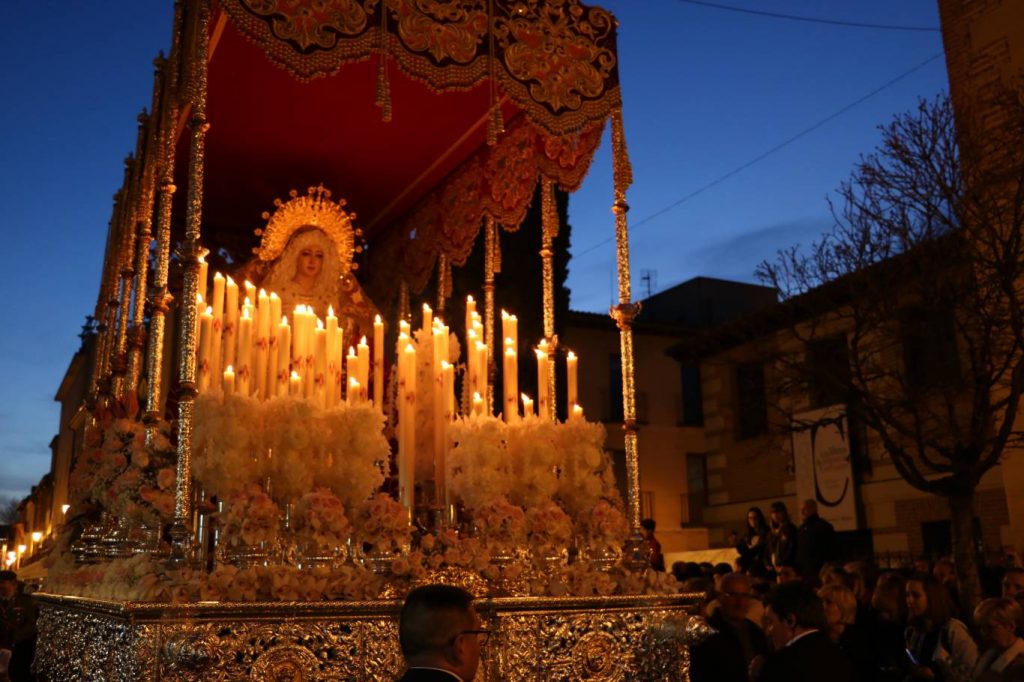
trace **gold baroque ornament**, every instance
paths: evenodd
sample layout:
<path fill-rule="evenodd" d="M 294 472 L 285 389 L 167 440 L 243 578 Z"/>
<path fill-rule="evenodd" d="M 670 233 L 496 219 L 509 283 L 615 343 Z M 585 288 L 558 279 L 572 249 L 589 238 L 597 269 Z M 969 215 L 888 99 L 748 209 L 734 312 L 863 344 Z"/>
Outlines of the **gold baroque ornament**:
<path fill-rule="evenodd" d="M 611 682 L 625 679 L 620 661 L 621 652 L 615 638 L 606 632 L 593 631 L 585 634 L 581 637 L 572 651 L 573 667 L 577 680 L 591 680 L 595 682 Z"/>
<path fill-rule="evenodd" d="M 268 19 L 274 35 L 281 40 L 292 43 L 303 52 L 313 50 L 332 50 L 337 44 L 340 36 L 351 36 L 363 33 L 367 27 L 367 12 L 359 1 L 353 0 L 320 0 L 310 3 L 299 3 L 287 0 L 241 0 L 242 5 L 250 12 Z"/>
<path fill-rule="evenodd" d="M 428 53 L 438 64 L 448 60 L 466 65 L 478 56 L 478 47 L 488 32 L 488 19 L 486 11 L 478 0 L 461 0 L 441 2 L 437 0 L 411 0 L 394 4 L 398 20 L 398 34 L 404 44 L 416 53 Z"/>
<path fill-rule="evenodd" d="M 537 0 L 516 3 L 510 15 L 496 25 L 496 36 L 504 52 L 504 62 L 510 76 L 523 83 L 527 83 L 533 99 L 548 106 L 554 114 L 564 110 L 577 111 L 585 101 L 597 99 L 604 93 L 616 70 L 617 60 L 614 51 L 604 44 L 614 36 L 614 21 L 611 14 L 601 8 L 586 8 L 575 0 L 551 0 L 543 3 Z"/>
<path fill-rule="evenodd" d="M 274 204 L 277 208 L 274 213 L 264 212 L 262 216 L 268 222 L 265 228 L 255 232 L 262 237 L 260 246 L 253 251 L 262 262 L 270 262 L 281 256 L 292 235 L 300 228 L 310 226 L 319 228 L 330 238 L 336 247 L 341 274 L 347 274 L 351 269 L 355 246 L 355 238 L 359 232 L 352 227 L 352 220 L 357 216 L 344 210 L 346 200 L 331 201 L 331 192 L 321 184 L 307 189 L 307 196 L 299 196 L 295 189 L 288 194 L 292 198 L 286 202 L 276 198 Z"/>
<path fill-rule="evenodd" d="M 253 680 L 384 680 L 397 678 L 403 667 L 397 635 L 398 600 L 315 602 L 237 603 L 206 602 L 187 604 L 116 602 L 41 594 L 36 668 L 41 677 L 52 682 L 103 681 L 249 682 Z M 686 681 L 689 663 L 686 647 L 701 642 L 709 633 L 706 623 L 690 614 L 698 608 L 702 594 L 669 596 L 535 597 L 479 599 L 475 602 L 485 627 L 493 631 L 492 644 L 484 651 L 479 679 L 486 681 L 583 680 L 594 682 L 621 680 Z M 456 575 L 436 575 L 436 579 L 461 578 Z"/>
<path fill-rule="evenodd" d="M 260 656 L 252 667 L 250 677 L 253 682 L 271 681 L 276 682 L 306 682 L 319 679 L 319 662 L 317 658 L 309 649 L 296 645 L 287 645 L 273 648 Z"/>

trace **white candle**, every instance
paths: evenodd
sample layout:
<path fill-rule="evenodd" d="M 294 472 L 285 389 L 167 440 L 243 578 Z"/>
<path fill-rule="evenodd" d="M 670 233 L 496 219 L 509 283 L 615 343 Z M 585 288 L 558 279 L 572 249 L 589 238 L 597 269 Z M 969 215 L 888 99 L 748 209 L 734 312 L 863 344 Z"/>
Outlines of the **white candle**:
<path fill-rule="evenodd" d="M 384 370 L 384 356 L 383 352 L 384 344 L 384 333 L 383 324 L 380 315 L 376 315 L 374 322 L 373 372 L 373 387 L 374 403 L 379 409 L 383 410 Z"/>
<path fill-rule="evenodd" d="M 472 414 L 478 416 L 483 416 L 484 412 L 484 401 L 479 392 L 474 392 L 472 402 Z"/>
<path fill-rule="evenodd" d="M 289 383 L 289 392 L 292 397 L 301 397 L 302 389 L 302 380 L 300 375 L 293 370 L 290 374 Z"/>
<path fill-rule="evenodd" d="M 211 355 L 213 336 L 213 311 L 212 306 L 208 306 L 200 316 L 200 329 L 197 364 L 198 390 L 202 392 L 209 390 L 211 370 Z"/>
<path fill-rule="evenodd" d="M 357 376 L 362 394 L 360 398 L 363 402 L 369 397 L 365 394 L 369 384 L 370 352 L 366 337 L 362 336 L 357 346 L 358 366 L 358 372 Z"/>
<path fill-rule="evenodd" d="M 531 416 L 534 414 L 533 409 L 533 400 L 529 396 L 524 393 L 521 396 L 523 408 L 523 413 L 524 417 Z"/>
<path fill-rule="evenodd" d="M 541 348 L 537 348 L 534 353 L 537 357 L 537 414 L 545 418 L 548 414 L 548 355 L 547 351 Z"/>
<path fill-rule="evenodd" d="M 325 343 L 326 360 L 325 379 L 325 400 L 328 407 L 336 405 L 339 399 L 340 385 L 340 357 L 335 357 L 334 352 L 337 346 L 337 337 L 339 333 L 338 319 L 333 310 L 333 306 L 329 306 L 326 318 Z"/>
<path fill-rule="evenodd" d="M 318 405 L 322 408 L 327 406 L 326 383 L 327 345 L 326 331 L 322 321 L 317 318 L 314 333 L 314 396 Z"/>
<path fill-rule="evenodd" d="M 253 301 L 257 300 L 256 291 L 256 286 L 251 282 L 245 279 L 244 284 L 244 288 L 245 296 L 249 301 Z"/>
<path fill-rule="evenodd" d="M 219 389 L 222 375 L 222 350 L 221 346 L 224 322 L 225 288 L 225 277 L 219 272 L 214 275 L 213 281 L 212 306 L 213 320 L 211 354 L 211 387 L 214 391 Z"/>
<path fill-rule="evenodd" d="M 441 364 L 441 392 L 443 408 L 443 419 L 441 427 L 442 434 L 441 447 L 435 452 L 435 484 L 439 501 L 443 501 L 446 506 L 450 503 L 447 482 L 447 456 L 449 444 L 448 428 L 454 416 L 454 366 L 443 360 Z"/>
<path fill-rule="evenodd" d="M 489 395 L 490 388 L 489 383 L 489 365 L 488 346 L 483 342 L 478 340 L 476 348 L 478 356 L 478 383 L 480 387 L 479 393 L 484 396 Z"/>
<path fill-rule="evenodd" d="M 573 404 L 571 410 L 571 417 L 574 419 L 583 419 L 583 408 L 577 404 Z"/>
<path fill-rule="evenodd" d="M 225 395 L 229 395 L 234 393 L 235 383 L 235 374 L 232 366 L 228 365 L 223 373 L 222 380 L 222 389 Z"/>
<path fill-rule="evenodd" d="M 476 311 L 476 304 L 472 295 L 467 296 L 465 314 L 465 330 L 468 339 L 468 332 L 473 328 L 473 317 Z"/>
<path fill-rule="evenodd" d="M 355 348 L 350 346 L 348 355 L 346 358 L 346 366 L 347 386 L 346 397 L 348 405 L 354 405 L 355 401 L 358 396 L 352 395 L 352 380 L 355 379 L 357 387 L 359 379 L 359 359 Z"/>
<path fill-rule="evenodd" d="M 504 352 L 503 375 L 503 394 L 504 398 L 503 417 L 506 422 L 516 422 L 519 416 L 518 407 L 518 374 L 517 353 L 509 346 Z"/>
<path fill-rule="evenodd" d="M 259 289 L 257 305 L 255 352 L 255 360 L 254 367 L 256 391 L 260 399 L 266 399 L 268 395 L 268 380 L 267 376 L 270 346 L 271 315 L 270 304 L 270 299 L 265 290 Z"/>
<path fill-rule="evenodd" d="M 432 309 L 428 304 L 424 303 L 422 307 L 422 329 L 429 332 L 432 328 Z"/>
<path fill-rule="evenodd" d="M 475 350 L 479 340 L 476 333 L 472 328 L 467 331 L 466 358 L 469 388 L 470 394 L 480 391 L 478 379 L 479 371 L 478 367 L 479 355 Z"/>
<path fill-rule="evenodd" d="M 304 361 L 306 353 L 304 336 L 306 329 L 304 322 L 305 306 L 300 304 L 296 306 L 292 314 L 292 336 L 291 359 L 291 370 L 301 375 L 305 372 Z"/>
<path fill-rule="evenodd" d="M 578 383 L 577 379 L 578 369 L 578 359 L 574 352 L 569 351 L 566 358 L 567 396 L 567 405 L 574 406 L 578 404 Z"/>
<path fill-rule="evenodd" d="M 350 406 L 354 406 L 358 404 L 358 397 L 361 391 L 360 383 L 355 377 L 351 377 L 348 379 L 347 400 L 347 404 Z"/>
<path fill-rule="evenodd" d="M 289 393 L 289 387 L 291 348 L 291 331 L 287 317 L 282 316 L 281 321 L 277 328 L 277 345 L 274 380 L 275 384 L 275 395 L 286 397 Z"/>
<path fill-rule="evenodd" d="M 237 356 L 237 390 L 240 395 L 246 396 L 250 395 L 251 359 L 253 347 L 251 306 L 244 306 L 242 312 L 242 316 L 239 321 L 239 327 Z"/>
<path fill-rule="evenodd" d="M 410 510 L 414 502 L 415 468 L 416 368 L 416 349 L 410 342 L 404 348 L 401 360 L 403 365 L 402 374 L 399 425 L 401 436 L 399 458 L 399 484 L 401 501 Z"/>
<path fill-rule="evenodd" d="M 235 365 L 239 311 L 238 307 L 239 289 L 233 279 L 229 275 L 226 279 L 224 310 L 224 321 L 222 339 L 222 366 Z"/>
<path fill-rule="evenodd" d="M 198 260 L 199 264 L 199 269 L 197 281 L 197 291 L 202 298 L 205 300 L 207 296 L 208 280 L 208 264 L 205 260 L 205 256 L 200 256 Z"/>
<path fill-rule="evenodd" d="M 450 422 L 455 419 L 456 414 L 455 407 L 454 384 L 454 366 L 446 361 L 442 361 L 441 366 L 442 370 L 443 388 L 446 421 Z"/>

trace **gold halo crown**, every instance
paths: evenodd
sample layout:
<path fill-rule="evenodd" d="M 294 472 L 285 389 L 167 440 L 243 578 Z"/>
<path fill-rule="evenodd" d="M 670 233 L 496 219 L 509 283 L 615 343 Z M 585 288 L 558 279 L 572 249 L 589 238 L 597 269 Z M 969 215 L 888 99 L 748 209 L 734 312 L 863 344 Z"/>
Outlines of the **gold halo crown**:
<path fill-rule="evenodd" d="M 270 262 L 280 257 L 289 241 L 297 230 L 309 226 L 319 228 L 335 243 L 341 273 L 347 273 L 351 270 L 354 253 L 362 250 L 356 244 L 356 238 L 361 236 L 362 231 L 353 227 L 352 222 L 356 217 L 356 213 L 344 211 L 346 200 L 331 201 L 331 191 L 320 184 L 315 187 L 309 187 L 306 195 L 300 197 L 295 189 L 289 192 L 290 199 L 286 202 L 276 198 L 273 204 L 277 207 L 273 214 L 264 211 L 262 218 L 268 221 L 264 228 L 255 230 L 255 234 L 261 237 L 260 246 L 252 250 L 262 262 Z"/>

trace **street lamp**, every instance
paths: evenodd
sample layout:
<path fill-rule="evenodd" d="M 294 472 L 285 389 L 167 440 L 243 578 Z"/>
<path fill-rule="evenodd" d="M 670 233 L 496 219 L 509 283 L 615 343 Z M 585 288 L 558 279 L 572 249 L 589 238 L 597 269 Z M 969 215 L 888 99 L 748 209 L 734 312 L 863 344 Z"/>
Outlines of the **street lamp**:
<path fill-rule="evenodd" d="M 42 538 L 42 533 L 39 531 L 35 531 L 31 533 L 32 546 L 31 544 L 31 554 L 33 555 L 37 552 L 39 544 Z"/>
<path fill-rule="evenodd" d="M 21 564 L 20 564 L 22 556 L 26 552 L 27 546 L 23 544 L 19 544 L 17 547 L 16 570 L 20 570 Z"/>
<path fill-rule="evenodd" d="M 16 559 L 16 553 L 13 549 L 7 552 L 6 559 L 6 564 L 8 568 L 15 563 Z"/>

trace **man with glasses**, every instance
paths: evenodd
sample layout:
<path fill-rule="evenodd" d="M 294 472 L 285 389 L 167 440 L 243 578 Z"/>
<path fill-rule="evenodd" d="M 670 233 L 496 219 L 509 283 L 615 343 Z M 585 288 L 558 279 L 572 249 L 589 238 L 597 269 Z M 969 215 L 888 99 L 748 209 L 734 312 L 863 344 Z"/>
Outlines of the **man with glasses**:
<path fill-rule="evenodd" d="M 490 631 L 483 628 L 473 606 L 473 595 L 458 587 L 443 585 L 427 585 L 415 589 L 408 595 L 401 611 L 399 623 L 399 641 L 408 669 L 398 682 L 471 682 L 475 677 L 479 665 L 481 648 L 486 644 Z"/>
<path fill-rule="evenodd" d="M 719 605 L 707 622 L 718 632 L 703 643 L 693 648 L 691 655 L 691 682 L 748 682 L 748 665 L 757 656 L 766 655 L 768 651 L 767 638 L 757 625 L 747 618 L 752 604 L 752 583 L 750 577 L 741 573 L 729 573 L 721 579 L 718 601 Z"/>

